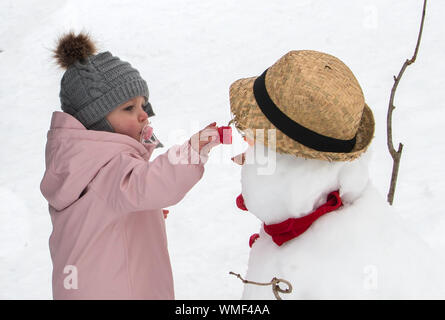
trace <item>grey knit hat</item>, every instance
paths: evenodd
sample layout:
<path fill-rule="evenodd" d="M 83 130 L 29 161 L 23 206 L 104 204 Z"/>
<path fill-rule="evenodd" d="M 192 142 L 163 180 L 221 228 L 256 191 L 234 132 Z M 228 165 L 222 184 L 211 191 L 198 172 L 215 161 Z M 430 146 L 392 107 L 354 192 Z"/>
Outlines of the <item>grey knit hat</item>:
<path fill-rule="evenodd" d="M 138 96 L 144 96 L 146 100 L 145 109 L 150 116 L 154 115 L 148 100 L 149 94 L 146 82 L 141 77 L 138 71 L 127 62 L 121 60 L 109 52 L 105 52 L 95 55 L 95 46 L 86 34 L 75 35 L 70 33 L 59 40 L 59 45 L 54 52 L 59 64 L 67 69 L 61 81 L 60 99 L 62 110 L 78 119 L 87 129 L 115 132 L 105 116 L 123 103 Z"/>

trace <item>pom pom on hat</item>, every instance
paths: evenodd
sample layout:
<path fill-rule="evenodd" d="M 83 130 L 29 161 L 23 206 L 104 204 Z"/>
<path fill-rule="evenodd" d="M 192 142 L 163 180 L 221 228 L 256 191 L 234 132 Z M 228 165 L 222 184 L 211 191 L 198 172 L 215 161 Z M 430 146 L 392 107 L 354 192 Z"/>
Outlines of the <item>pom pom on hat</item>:
<path fill-rule="evenodd" d="M 66 69 L 72 65 L 77 61 L 81 61 L 87 58 L 87 57 L 96 53 L 96 47 L 94 43 L 91 39 L 89 35 L 84 33 L 80 33 L 76 35 L 72 32 L 64 35 L 59 38 L 57 46 L 54 51 L 54 57 L 57 61 L 58 65 L 63 68 Z"/>
<path fill-rule="evenodd" d="M 72 31 L 58 38 L 56 50 L 52 50 L 59 66 L 65 69 L 61 82 L 59 97 L 62 111 L 71 115 L 84 125 L 86 129 L 91 130 L 115 132 L 111 125 L 105 117 L 118 106 L 134 97 L 143 96 L 150 107 L 148 100 L 149 94 L 147 84 L 136 69 L 132 67 L 130 63 L 121 60 L 107 51 L 96 54 L 96 46 L 88 34 L 82 32 L 77 35 Z"/>

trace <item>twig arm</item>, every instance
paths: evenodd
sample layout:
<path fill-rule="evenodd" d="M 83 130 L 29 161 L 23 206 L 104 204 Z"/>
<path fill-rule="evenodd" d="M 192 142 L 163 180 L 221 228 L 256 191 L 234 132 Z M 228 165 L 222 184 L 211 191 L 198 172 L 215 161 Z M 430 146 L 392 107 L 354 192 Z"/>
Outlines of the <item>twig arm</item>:
<path fill-rule="evenodd" d="M 397 88 L 403 75 L 405 71 L 408 66 L 415 62 L 419 50 L 425 17 L 426 7 L 427 0 L 424 0 L 421 23 L 416 46 L 413 56 L 411 59 L 405 61 L 397 77 L 394 76 L 394 83 L 392 88 L 388 107 L 387 120 L 387 144 L 389 152 L 393 160 L 393 168 L 391 177 L 390 188 L 388 193 L 387 200 L 392 206 L 393 202 L 395 190 L 400 163 L 401 156 L 403 148 L 403 144 L 399 142 L 399 147 L 397 151 L 394 148 L 392 140 L 392 114 L 395 108 L 394 103 L 394 99 Z"/>
<path fill-rule="evenodd" d="M 241 277 L 241 275 L 233 272 L 229 272 L 229 274 L 233 275 L 240 279 L 243 283 L 248 284 L 252 284 L 262 286 L 267 286 L 271 285 L 272 286 L 272 290 L 276 299 L 278 300 L 282 300 L 278 293 L 283 293 L 287 294 L 292 292 L 292 286 L 290 282 L 286 280 L 274 277 L 271 281 L 267 283 L 263 283 L 246 280 Z M 288 287 L 287 289 L 281 289 L 279 285 L 280 281 L 281 282 L 285 283 Z"/>

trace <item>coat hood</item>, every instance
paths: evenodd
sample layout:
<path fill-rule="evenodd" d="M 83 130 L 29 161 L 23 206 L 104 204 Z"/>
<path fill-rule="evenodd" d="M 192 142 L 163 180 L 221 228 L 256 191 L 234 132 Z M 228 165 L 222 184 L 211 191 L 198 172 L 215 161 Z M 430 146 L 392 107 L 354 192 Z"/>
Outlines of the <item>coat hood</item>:
<path fill-rule="evenodd" d="M 50 128 L 47 135 L 47 141 L 45 155 L 46 170 L 40 186 L 41 192 L 51 206 L 58 211 L 63 210 L 77 200 L 88 185 L 108 162 L 120 153 L 125 152 L 144 159 L 148 161 L 153 150 L 147 150 L 141 143 L 126 135 L 100 131 L 88 130 L 74 117 L 64 112 L 57 111 L 53 113 Z"/>

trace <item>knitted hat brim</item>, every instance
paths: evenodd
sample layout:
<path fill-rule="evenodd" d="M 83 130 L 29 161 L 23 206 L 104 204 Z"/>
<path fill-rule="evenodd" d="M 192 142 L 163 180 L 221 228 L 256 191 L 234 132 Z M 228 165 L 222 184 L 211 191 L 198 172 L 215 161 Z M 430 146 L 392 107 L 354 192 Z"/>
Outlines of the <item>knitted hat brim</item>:
<path fill-rule="evenodd" d="M 148 101 L 148 90 L 146 82 L 142 79 L 136 79 L 136 80 L 125 82 L 121 86 L 111 89 L 99 98 L 82 109 L 73 116 L 85 125 L 84 126 L 88 129 L 98 121 L 102 121 L 105 116 L 123 103 L 137 96 L 144 96 Z"/>
<path fill-rule="evenodd" d="M 273 125 L 262 112 L 257 103 L 253 91 L 254 82 L 258 77 L 251 77 L 237 80 L 230 87 L 230 106 L 233 117 L 234 125 L 241 131 L 251 136 L 248 138 L 263 142 L 267 147 L 274 147 L 278 153 L 290 154 L 309 159 L 316 159 L 330 161 L 350 161 L 355 159 L 365 152 L 370 144 L 374 134 L 375 124 L 373 114 L 370 108 L 365 104 L 363 110 L 362 117 L 357 132 L 355 145 L 351 152 L 346 153 L 328 152 L 317 151 L 302 144 L 288 137 Z M 269 142 L 268 129 L 275 129 L 276 135 L 276 140 Z M 260 135 L 256 129 L 260 129 Z"/>

